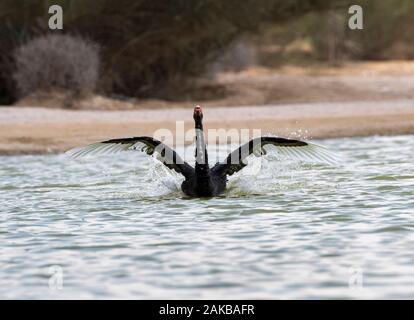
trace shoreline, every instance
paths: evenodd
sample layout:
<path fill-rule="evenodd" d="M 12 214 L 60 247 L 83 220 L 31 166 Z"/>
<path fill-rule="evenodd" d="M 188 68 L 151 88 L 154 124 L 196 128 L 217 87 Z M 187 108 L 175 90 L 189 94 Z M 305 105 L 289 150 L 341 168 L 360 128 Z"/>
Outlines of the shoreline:
<path fill-rule="evenodd" d="M 270 134 L 302 139 L 317 139 L 360 136 L 414 134 L 414 99 L 401 100 L 306 103 L 225 107 L 219 106 L 204 108 L 204 117 L 205 129 L 261 129 L 263 134 Z M 192 108 L 146 109 L 119 111 L 96 111 L 57 109 L 19 106 L 21 107 L 0 107 L 0 155 L 11 155 L 60 153 L 73 147 L 112 138 L 145 135 L 153 135 L 156 130 L 162 128 L 171 130 L 175 137 L 176 121 L 184 121 L 185 131 L 193 127 Z"/>

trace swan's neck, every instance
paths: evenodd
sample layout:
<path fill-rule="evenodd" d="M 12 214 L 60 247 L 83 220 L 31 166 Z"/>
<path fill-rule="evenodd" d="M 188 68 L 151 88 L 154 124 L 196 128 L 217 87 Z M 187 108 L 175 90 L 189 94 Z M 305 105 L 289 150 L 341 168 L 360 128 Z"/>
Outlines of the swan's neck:
<path fill-rule="evenodd" d="M 195 167 L 196 173 L 203 174 L 207 174 L 209 170 L 208 160 L 208 156 L 205 143 L 203 129 L 203 125 L 201 121 L 201 120 L 195 122 L 196 138 L 196 162 Z"/>

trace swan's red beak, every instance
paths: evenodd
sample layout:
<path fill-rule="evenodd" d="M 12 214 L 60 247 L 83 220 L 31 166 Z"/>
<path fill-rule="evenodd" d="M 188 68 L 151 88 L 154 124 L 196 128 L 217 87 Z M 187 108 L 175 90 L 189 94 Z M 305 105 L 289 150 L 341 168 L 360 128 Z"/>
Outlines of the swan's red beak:
<path fill-rule="evenodd" d="M 196 106 L 194 109 L 194 113 L 193 116 L 194 120 L 199 120 L 203 118 L 202 108 L 200 106 Z"/>

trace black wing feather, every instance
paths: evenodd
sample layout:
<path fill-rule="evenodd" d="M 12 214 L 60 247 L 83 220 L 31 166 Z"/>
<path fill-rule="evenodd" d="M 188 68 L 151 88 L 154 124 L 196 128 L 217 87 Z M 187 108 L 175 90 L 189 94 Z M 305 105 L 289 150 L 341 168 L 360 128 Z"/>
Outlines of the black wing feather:
<path fill-rule="evenodd" d="M 222 162 L 217 163 L 212 169 L 213 172 L 218 175 L 231 175 L 241 170 L 247 165 L 246 158 L 253 153 L 260 153 L 264 154 L 266 153 L 262 146 L 269 144 L 279 147 L 288 148 L 294 147 L 298 147 L 315 146 L 315 145 L 303 141 L 278 137 L 260 137 L 251 140 L 245 144 L 236 149 L 228 155 L 226 159 Z"/>
<path fill-rule="evenodd" d="M 113 153 L 138 149 L 140 143 L 145 145 L 140 149 L 149 155 L 153 155 L 156 151 L 159 155 L 157 158 L 168 168 L 182 174 L 186 177 L 193 174 L 194 169 L 187 163 L 172 149 L 160 141 L 151 137 L 141 136 L 142 137 L 121 138 L 108 140 L 96 143 L 90 145 L 69 150 L 65 153 L 74 158 L 88 155 L 89 154 L 94 154 Z"/>

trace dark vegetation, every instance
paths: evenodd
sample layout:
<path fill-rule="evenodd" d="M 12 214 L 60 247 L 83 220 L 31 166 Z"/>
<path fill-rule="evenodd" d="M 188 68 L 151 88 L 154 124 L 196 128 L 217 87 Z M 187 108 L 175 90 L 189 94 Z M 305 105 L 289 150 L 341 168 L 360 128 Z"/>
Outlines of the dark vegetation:
<path fill-rule="evenodd" d="M 2 0 L 0 4 L 0 104 L 11 104 L 22 95 L 39 88 L 20 84 L 25 74 L 38 69 L 27 64 L 28 70 L 22 69 L 24 59 L 30 60 L 29 55 L 15 50 L 25 44 L 31 48 L 31 55 L 42 54 L 54 45 L 50 40 L 30 47 L 28 42 L 51 33 L 74 35 L 78 41 L 96 44 L 100 49 L 100 76 L 96 86 L 100 93 L 113 96 L 148 98 L 180 99 L 182 91 L 194 85 L 194 78 L 232 62 L 241 67 L 253 58 L 260 64 L 274 66 L 286 61 L 358 59 L 382 59 L 391 57 L 393 45 L 403 58 L 412 58 L 413 52 L 396 43 L 396 38 L 401 44 L 412 43 L 409 34 L 403 32 L 410 24 L 414 6 L 410 0 L 357 1 L 341 0 L 225 0 L 70 0 L 50 1 Z M 66 76 L 77 89 L 91 90 L 95 88 L 95 76 L 76 76 L 64 66 L 80 62 L 78 53 L 61 52 L 64 56 L 62 67 Z M 365 8 L 365 31 L 351 32 L 346 27 L 348 5 L 359 3 Z M 53 4 L 62 5 L 64 13 L 64 31 L 49 31 L 48 26 L 48 7 Z M 309 51 L 289 50 L 293 41 L 306 41 L 313 48 Z M 67 84 L 56 78 L 47 79 L 31 77 L 45 83 L 66 88 Z M 257 55 L 238 40 L 248 38 L 259 51 Z M 261 50 L 271 44 L 277 44 L 277 50 Z M 229 52 L 243 52 L 234 60 Z M 75 68 L 72 72 L 82 72 L 83 68 Z M 87 54 L 86 61 L 91 58 L 91 54 Z M 90 68 L 89 74 L 95 74 Z"/>
<path fill-rule="evenodd" d="M 274 67 L 287 62 L 297 64 L 313 62 L 327 62 L 336 63 L 346 60 L 375 60 L 414 59 L 414 42 L 411 35 L 414 25 L 414 2 L 410 0 L 386 0 L 380 1 L 367 0 L 353 2 L 361 5 L 364 10 L 364 30 L 354 31 L 348 28 L 348 18 L 347 9 L 339 8 L 321 11 L 313 11 L 282 24 L 271 23 L 266 25 L 259 36 L 259 50 L 262 54 L 260 61 L 263 65 Z"/>

